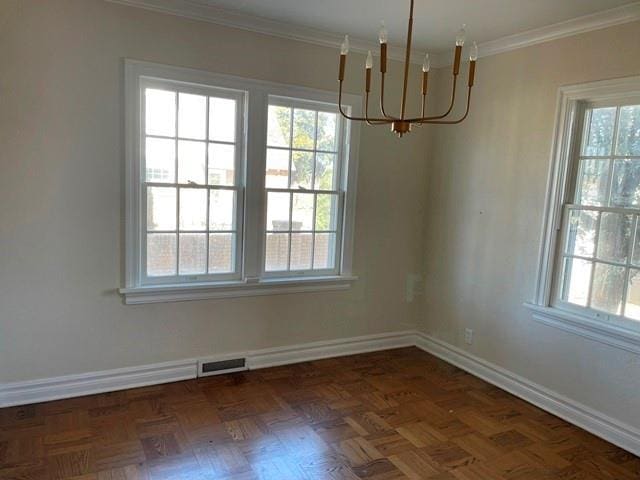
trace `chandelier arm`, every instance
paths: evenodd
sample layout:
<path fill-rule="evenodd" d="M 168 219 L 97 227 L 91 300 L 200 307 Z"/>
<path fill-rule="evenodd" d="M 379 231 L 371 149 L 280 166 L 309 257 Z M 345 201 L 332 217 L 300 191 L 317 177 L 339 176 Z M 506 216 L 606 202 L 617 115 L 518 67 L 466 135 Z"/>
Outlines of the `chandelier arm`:
<path fill-rule="evenodd" d="M 341 79 L 339 82 L 339 92 L 338 101 L 339 113 L 345 118 L 349 120 L 356 121 L 367 121 L 368 119 L 364 117 L 357 117 L 351 116 L 345 113 L 342 104 L 342 86 L 343 82 Z M 392 122 L 387 119 L 376 118 L 368 120 L 379 122 L 379 124 L 388 124 Z"/>
<path fill-rule="evenodd" d="M 414 4 L 414 0 L 410 0 L 410 11 L 408 23 L 407 36 L 407 40 L 405 56 L 404 75 L 402 96 L 401 109 L 401 113 L 400 120 L 405 120 L 406 102 L 408 82 L 409 71 L 411 50 L 412 40 L 413 18 Z"/>
<path fill-rule="evenodd" d="M 462 123 L 467 117 L 469 113 L 470 109 L 470 103 L 471 97 L 472 87 L 468 88 L 467 102 L 466 109 L 464 115 L 460 118 L 456 120 L 429 120 L 428 118 L 424 119 L 409 119 L 408 121 L 413 123 L 418 122 L 426 124 L 445 124 L 449 125 Z"/>
<path fill-rule="evenodd" d="M 367 124 L 371 126 L 376 125 L 385 124 L 389 122 L 387 121 L 382 121 L 374 119 L 369 118 L 369 92 L 366 92 L 365 97 L 365 120 Z"/>
<path fill-rule="evenodd" d="M 421 118 L 425 118 L 426 102 L 426 95 L 422 95 L 422 101 L 421 114 Z M 420 122 L 414 123 L 417 127 L 419 127 L 423 125 L 423 123 L 421 120 Z"/>
<path fill-rule="evenodd" d="M 457 87 L 457 82 L 458 76 L 454 74 L 454 79 L 453 81 L 451 99 L 449 107 L 447 111 L 443 114 L 435 116 L 425 117 L 423 110 L 422 118 L 425 120 L 438 120 L 443 119 L 449 115 L 452 111 L 455 104 Z M 424 121 L 420 124 L 428 122 Z"/>
<path fill-rule="evenodd" d="M 384 101 L 385 81 L 385 72 L 381 73 L 381 83 L 380 104 L 380 109 L 382 114 L 386 119 L 391 120 L 398 120 L 398 118 L 391 116 L 387 114 L 384 105 Z"/>

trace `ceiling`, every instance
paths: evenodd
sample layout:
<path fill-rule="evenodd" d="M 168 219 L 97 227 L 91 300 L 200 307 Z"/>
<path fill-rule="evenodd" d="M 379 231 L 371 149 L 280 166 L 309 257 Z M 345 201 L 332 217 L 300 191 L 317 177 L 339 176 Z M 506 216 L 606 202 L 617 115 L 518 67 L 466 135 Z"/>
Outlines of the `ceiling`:
<path fill-rule="evenodd" d="M 462 23 L 466 23 L 469 38 L 480 43 L 562 22 L 579 17 L 635 3 L 629 0 L 415 0 L 414 29 L 414 49 L 439 53 L 453 47 L 456 32 Z M 385 20 L 389 33 L 389 44 L 404 46 L 409 5 L 409 0 L 196 0 L 200 3 L 294 25 L 307 27 L 335 34 L 348 34 L 353 37 L 375 41 L 381 20 Z"/>

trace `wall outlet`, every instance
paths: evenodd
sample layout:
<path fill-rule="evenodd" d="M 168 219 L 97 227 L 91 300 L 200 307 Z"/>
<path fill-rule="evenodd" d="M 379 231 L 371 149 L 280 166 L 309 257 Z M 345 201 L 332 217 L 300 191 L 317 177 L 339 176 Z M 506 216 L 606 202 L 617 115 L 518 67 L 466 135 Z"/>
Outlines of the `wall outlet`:
<path fill-rule="evenodd" d="M 473 342 L 473 330 L 466 327 L 464 335 L 464 339 L 466 344 L 471 345 Z"/>

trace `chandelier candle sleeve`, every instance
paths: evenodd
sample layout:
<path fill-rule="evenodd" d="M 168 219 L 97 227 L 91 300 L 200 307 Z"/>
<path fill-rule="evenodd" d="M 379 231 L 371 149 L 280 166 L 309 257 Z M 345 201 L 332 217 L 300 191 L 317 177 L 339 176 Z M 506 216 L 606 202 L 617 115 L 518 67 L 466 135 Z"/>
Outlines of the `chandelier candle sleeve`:
<path fill-rule="evenodd" d="M 366 84 L 365 89 L 366 87 L 366 93 L 369 93 L 371 88 L 371 75 L 373 63 L 373 59 L 371 51 L 369 51 L 367 56 L 365 65 L 366 75 Z"/>
<path fill-rule="evenodd" d="M 475 73 L 476 63 L 478 55 L 478 48 L 476 42 L 474 42 L 470 52 L 470 58 L 469 72 L 468 87 L 470 88 L 473 86 L 475 78 Z"/>
<path fill-rule="evenodd" d="M 423 74 L 422 77 L 422 94 L 424 97 L 427 93 L 428 85 L 428 77 L 430 69 L 430 59 L 429 54 L 426 54 L 423 62 L 422 69 Z"/>
<path fill-rule="evenodd" d="M 468 89 L 464 114 L 456 119 L 448 119 L 456 102 L 456 88 L 462 60 L 462 50 L 466 40 L 466 28 L 465 24 L 457 33 L 455 43 L 451 97 L 448 109 L 443 114 L 426 116 L 426 102 L 428 91 L 428 76 L 430 68 L 429 54 L 425 56 L 422 68 L 422 84 L 421 89 L 422 97 L 420 117 L 412 117 L 407 114 L 407 103 L 408 83 L 413 27 L 413 16 L 415 0 L 410 0 L 410 5 L 405 52 L 404 72 L 399 115 L 389 115 L 384 106 L 385 75 L 387 71 L 387 55 L 388 33 L 383 21 L 378 36 L 380 47 L 380 70 L 381 74 L 380 95 L 380 117 L 370 117 L 369 112 L 369 97 L 371 89 L 371 74 L 373 66 L 373 58 L 369 50 L 365 63 L 365 103 L 364 116 L 356 117 L 345 112 L 342 105 L 342 97 L 347 55 L 349 50 L 349 39 L 347 35 L 341 47 L 340 55 L 338 105 L 340 114 L 347 119 L 353 121 L 363 121 L 370 125 L 390 125 L 392 130 L 400 137 L 411 131 L 412 125 L 433 124 L 458 124 L 465 120 L 469 114 L 472 88 L 474 84 L 478 51 L 477 46 L 474 42 L 469 55 L 469 68 Z"/>

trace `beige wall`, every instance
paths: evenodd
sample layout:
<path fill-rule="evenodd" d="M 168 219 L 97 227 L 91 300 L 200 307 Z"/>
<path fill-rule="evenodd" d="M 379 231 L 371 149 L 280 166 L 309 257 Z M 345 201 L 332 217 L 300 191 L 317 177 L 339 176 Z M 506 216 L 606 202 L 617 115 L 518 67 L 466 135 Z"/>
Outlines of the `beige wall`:
<path fill-rule="evenodd" d="M 400 141 L 383 129 L 364 128 L 361 136 L 354 269 L 359 278 L 350 291 L 135 306 L 124 306 L 116 289 L 122 285 L 123 251 L 123 61 L 125 57 L 328 90 L 336 89 L 338 51 L 95 0 L 4 0 L 0 1 L 0 373 L 0 382 L 23 380 L 275 346 L 415 328 L 421 303 L 406 304 L 404 290 L 406 275 L 419 269 L 422 256 L 422 213 L 426 173 L 426 137 L 414 134 Z M 350 55 L 349 92 L 358 93 L 361 86 L 363 56 Z M 389 98 L 396 98 L 399 85 L 397 75 L 390 80 Z"/>
<path fill-rule="evenodd" d="M 632 23 L 481 59 L 478 63 L 477 85 L 472 112 L 467 122 L 457 128 L 433 128 L 433 150 L 429 160 L 425 218 L 425 267 L 427 280 L 423 328 L 428 333 L 631 425 L 640 428 L 640 357 L 534 322 L 522 303 L 533 299 L 558 88 L 565 85 L 640 74 L 640 23 Z M 476 331 L 473 346 L 464 345 L 463 334 L 466 326 Z"/>
<path fill-rule="evenodd" d="M 93 0 L 4 0 L 0 5 L 0 341 L 0 383 L 236 351 L 412 328 L 416 324 L 427 332 L 632 425 L 640 426 L 640 358 L 534 322 L 521 303 L 532 299 L 558 86 L 640 73 L 640 24 L 635 23 L 581 35 L 480 60 L 472 115 L 459 127 L 427 127 L 399 141 L 380 128 L 364 128 L 361 136 L 354 272 L 361 277 L 350 291 L 124 307 L 115 289 L 122 285 L 123 243 L 123 192 L 122 59 L 126 57 L 323 89 L 335 89 L 337 51 Z M 422 270 L 426 272 L 425 302 L 405 303 L 405 275 Z M 353 54 L 348 87 L 353 94 L 359 91 L 361 75 L 354 65 L 365 60 Z M 465 326 L 475 329 L 475 343 L 467 348 L 461 337 Z M 397 74 L 390 79 L 389 98 L 400 89 Z M 435 82 L 444 95 L 446 83 Z"/>

